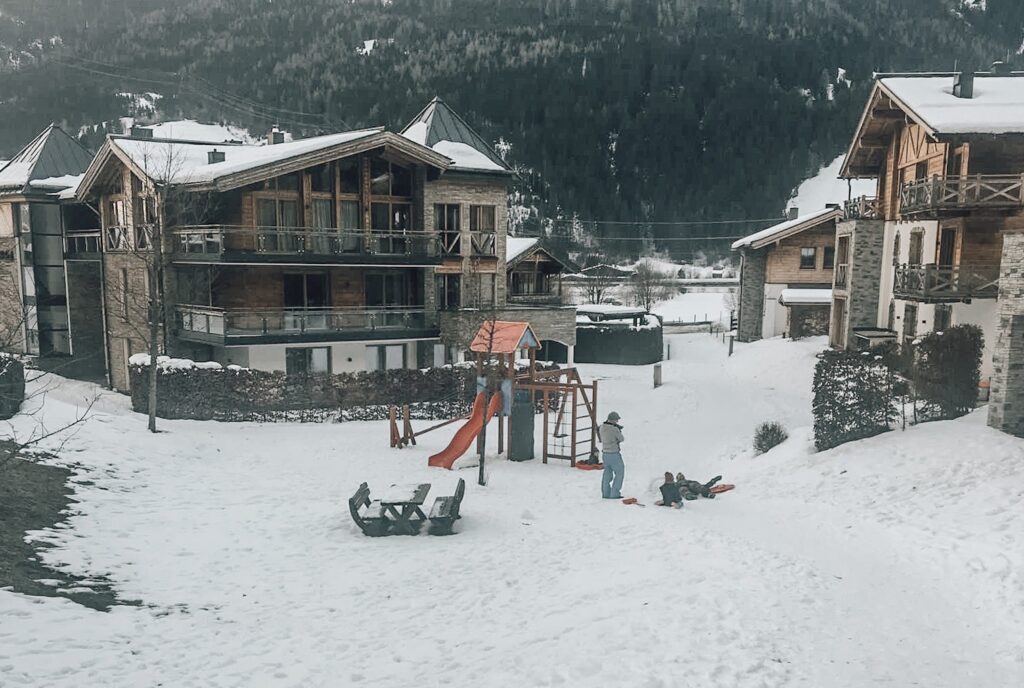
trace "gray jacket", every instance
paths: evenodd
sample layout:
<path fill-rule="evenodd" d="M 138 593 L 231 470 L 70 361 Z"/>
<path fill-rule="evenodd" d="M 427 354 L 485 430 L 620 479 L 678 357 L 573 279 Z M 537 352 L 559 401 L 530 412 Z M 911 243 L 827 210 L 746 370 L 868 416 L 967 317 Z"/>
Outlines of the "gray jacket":
<path fill-rule="evenodd" d="M 599 428 L 598 434 L 602 444 L 602 451 L 605 453 L 616 453 L 620 452 L 620 444 L 625 440 L 620 426 L 605 421 Z"/>

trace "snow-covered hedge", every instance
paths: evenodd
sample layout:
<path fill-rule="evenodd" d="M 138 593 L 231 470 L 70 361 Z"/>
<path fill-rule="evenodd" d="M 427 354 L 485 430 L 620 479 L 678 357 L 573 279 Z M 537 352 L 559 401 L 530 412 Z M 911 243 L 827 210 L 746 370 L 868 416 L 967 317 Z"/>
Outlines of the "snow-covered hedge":
<path fill-rule="evenodd" d="M 20 408 L 25 396 L 25 383 L 24 366 L 17 358 L 0 352 L 0 420 L 5 420 L 14 416 Z"/>
<path fill-rule="evenodd" d="M 926 420 L 950 419 L 962 416 L 971 411 L 977 403 L 981 363 L 984 346 L 984 339 L 981 329 L 973 325 L 960 325 L 924 335 L 913 343 L 913 386 L 918 402 L 918 414 Z"/>
<path fill-rule="evenodd" d="M 815 445 L 821 451 L 850 441 L 876 435 L 889 430 L 898 417 L 894 399 L 894 388 L 898 381 L 884 354 L 877 352 L 855 352 L 827 350 L 820 354 L 813 380 L 813 409 Z"/>

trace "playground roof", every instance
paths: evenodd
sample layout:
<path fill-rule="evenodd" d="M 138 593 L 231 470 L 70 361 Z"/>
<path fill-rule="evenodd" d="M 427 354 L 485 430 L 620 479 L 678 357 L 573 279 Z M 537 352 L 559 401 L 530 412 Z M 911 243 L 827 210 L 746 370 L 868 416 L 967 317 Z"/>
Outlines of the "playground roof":
<path fill-rule="evenodd" d="M 525 322 L 503 321 L 485 321 L 471 343 L 470 350 L 474 352 L 481 353 L 511 354 L 525 348 L 534 349 L 539 348 L 539 341 L 529 324 Z"/>

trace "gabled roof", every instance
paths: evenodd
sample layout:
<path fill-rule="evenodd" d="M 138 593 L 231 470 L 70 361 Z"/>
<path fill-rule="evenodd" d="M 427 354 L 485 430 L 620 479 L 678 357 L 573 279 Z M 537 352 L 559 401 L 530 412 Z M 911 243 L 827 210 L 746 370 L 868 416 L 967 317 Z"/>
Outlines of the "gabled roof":
<path fill-rule="evenodd" d="M 286 174 L 331 160 L 379 148 L 444 171 L 451 165 L 447 158 L 394 133 L 377 128 L 326 135 L 271 145 L 214 143 L 175 140 L 141 139 L 119 136 L 109 136 L 86 173 L 79 192 L 79 196 L 87 196 L 112 158 L 118 159 L 139 175 L 161 183 L 168 183 L 198 190 L 226 191 L 279 175 Z M 218 151 L 224 154 L 223 162 L 209 163 L 208 153 Z"/>
<path fill-rule="evenodd" d="M 602 263 L 581 269 L 579 274 L 585 277 L 590 277 L 599 278 L 597 277 L 630 278 L 636 273 L 635 269 L 616 266 Z"/>
<path fill-rule="evenodd" d="M 999 136 L 1024 136 L 1024 73 L 1015 72 L 1007 74 L 982 73 L 975 75 L 972 98 L 963 98 L 952 95 L 955 73 L 886 75 L 877 77 L 840 173 L 842 177 L 876 176 L 883 160 L 889 136 L 907 121 L 919 124 L 935 141 L 944 137 Z"/>
<path fill-rule="evenodd" d="M 826 209 L 785 221 L 738 240 L 732 244 L 732 249 L 748 248 L 759 249 L 786 238 L 817 227 L 840 218 L 842 214 L 838 208 L 826 208 Z"/>
<path fill-rule="evenodd" d="M 402 130 L 402 135 L 411 140 L 444 155 L 452 160 L 454 170 L 469 170 L 477 172 L 510 173 L 510 168 L 495 152 L 492 147 L 440 98 L 436 97 Z"/>
<path fill-rule="evenodd" d="M 578 268 L 560 257 L 544 246 L 540 238 L 518 237 L 509 236 L 506 240 L 506 271 L 514 268 L 517 264 L 538 253 L 543 253 L 550 261 L 559 265 L 566 271 L 571 271 Z"/>
<path fill-rule="evenodd" d="M 511 354 L 525 348 L 539 349 L 539 341 L 529 324 L 525 322 L 501 321 L 492 321 L 488 320 L 483 323 L 470 345 L 470 350 L 479 353 Z"/>
<path fill-rule="evenodd" d="M 28 193 L 35 187 L 37 191 L 50 192 L 59 191 L 77 182 L 75 178 L 87 169 L 93 157 L 90 152 L 56 125 L 51 124 L 37 136 L 0 170 L 0 190 Z"/>

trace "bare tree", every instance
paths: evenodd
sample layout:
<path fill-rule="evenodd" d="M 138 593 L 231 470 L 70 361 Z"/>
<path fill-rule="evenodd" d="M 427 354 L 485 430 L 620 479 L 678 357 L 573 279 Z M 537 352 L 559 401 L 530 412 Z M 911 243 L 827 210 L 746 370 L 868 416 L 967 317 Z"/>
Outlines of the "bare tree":
<path fill-rule="evenodd" d="M 672 296 L 671 276 L 660 271 L 647 261 L 641 261 L 636 267 L 631 283 L 630 291 L 635 304 L 649 312 L 657 302 L 666 300 Z"/>

